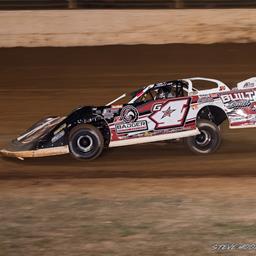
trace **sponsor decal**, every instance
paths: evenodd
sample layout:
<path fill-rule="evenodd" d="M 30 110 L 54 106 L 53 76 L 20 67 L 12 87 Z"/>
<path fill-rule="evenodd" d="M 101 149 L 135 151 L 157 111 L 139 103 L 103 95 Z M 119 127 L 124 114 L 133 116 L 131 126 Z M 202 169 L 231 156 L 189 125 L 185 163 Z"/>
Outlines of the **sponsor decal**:
<path fill-rule="evenodd" d="M 251 82 L 246 82 L 248 83 L 245 83 L 243 87 L 246 88 L 251 88 L 255 86 L 255 83 Z"/>
<path fill-rule="evenodd" d="M 54 130 L 54 135 L 58 134 L 59 132 L 65 128 L 66 128 L 67 124 L 66 126 L 66 123 L 62 124 L 55 132 Z"/>
<path fill-rule="evenodd" d="M 118 110 L 119 109 L 114 109 L 108 108 L 103 110 L 102 115 L 103 115 L 105 119 L 112 119 L 114 116 L 116 112 L 117 114 Z"/>
<path fill-rule="evenodd" d="M 152 107 L 152 111 L 151 112 L 159 111 L 161 109 L 162 105 L 162 103 L 158 103 L 156 104 Z"/>
<path fill-rule="evenodd" d="M 95 113 L 100 115 L 102 112 L 100 109 L 95 109 L 95 111 L 94 109 Z"/>
<path fill-rule="evenodd" d="M 254 91 L 248 91 L 246 92 L 241 92 L 233 93 L 222 95 L 221 94 L 221 98 L 224 104 L 229 102 L 232 101 L 246 100 L 250 100 L 251 101 L 256 99 L 256 92 Z"/>
<path fill-rule="evenodd" d="M 239 100 L 237 101 L 232 101 L 227 103 L 226 106 L 227 108 L 232 109 L 236 109 L 250 106 L 251 104 L 252 103 L 248 100 Z"/>
<path fill-rule="evenodd" d="M 220 86 L 219 89 L 221 91 L 225 90 L 226 87 L 223 85 L 224 86 Z"/>
<path fill-rule="evenodd" d="M 193 110 L 197 110 L 198 108 L 198 103 L 194 103 L 196 104 L 192 104 L 191 107 Z"/>
<path fill-rule="evenodd" d="M 213 98 L 218 98 L 218 94 L 216 93 L 211 93 L 209 96 Z"/>
<path fill-rule="evenodd" d="M 198 103 L 203 103 L 214 102 L 214 99 L 210 97 L 206 96 L 202 97 L 200 97 L 198 101 Z"/>
<path fill-rule="evenodd" d="M 246 119 L 244 117 L 240 116 L 233 116 L 231 115 L 230 117 L 233 123 L 234 122 L 241 121 L 245 121 Z"/>
<path fill-rule="evenodd" d="M 63 129 L 62 131 L 55 135 L 51 140 L 52 143 L 54 143 L 60 139 L 60 138 L 64 136 L 65 133 Z"/>
<path fill-rule="evenodd" d="M 252 111 L 256 111 L 256 103 L 254 101 L 253 103 L 252 101 L 251 106 Z"/>
<path fill-rule="evenodd" d="M 122 120 L 126 123 L 135 122 L 138 118 L 139 114 L 137 109 L 133 106 L 131 105 L 127 105 L 129 106 L 125 106 L 121 111 L 120 116 Z"/>
<path fill-rule="evenodd" d="M 159 87 L 163 87 L 169 84 L 166 82 L 160 82 L 156 84 L 158 88 Z"/>
<path fill-rule="evenodd" d="M 139 121 L 130 123 L 123 123 L 117 124 L 115 125 L 116 133 L 120 134 L 121 133 L 127 133 L 134 132 L 143 131 L 148 129 L 147 122 L 148 121 L 143 120 Z"/>

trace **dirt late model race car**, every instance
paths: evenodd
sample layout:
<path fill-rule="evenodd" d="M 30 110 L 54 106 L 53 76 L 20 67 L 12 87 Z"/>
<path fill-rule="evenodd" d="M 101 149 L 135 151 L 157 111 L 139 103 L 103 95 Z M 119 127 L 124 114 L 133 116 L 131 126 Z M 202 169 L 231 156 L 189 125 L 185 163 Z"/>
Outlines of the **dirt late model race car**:
<path fill-rule="evenodd" d="M 239 128 L 256 127 L 256 77 L 238 83 L 236 88 L 230 89 L 223 82 L 213 79 L 199 77 L 186 79 L 176 80 L 153 84 L 147 86 L 132 93 L 126 104 L 116 104 L 128 97 L 125 93 L 105 106 L 96 107 L 92 106 L 79 107 L 65 117 L 48 117 L 41 120 L 11 142 L 9 146 L 1 150 L 2 155 L 22 159 L 28 157 L 38 157 L 70 153 L 78 159 L 93 159 L 99 156 L 105 148 L 132 145 L 136 144 L 184 138 L 187 145 L 193 152 L 205 154 L 214 152 L 220 147 L 221 137 L 219 126 L 224 120 L 228 118 L 230 128 Z M 199 90 L 196 85 L 203 81 L 214 84 L 214 88 Z"/>

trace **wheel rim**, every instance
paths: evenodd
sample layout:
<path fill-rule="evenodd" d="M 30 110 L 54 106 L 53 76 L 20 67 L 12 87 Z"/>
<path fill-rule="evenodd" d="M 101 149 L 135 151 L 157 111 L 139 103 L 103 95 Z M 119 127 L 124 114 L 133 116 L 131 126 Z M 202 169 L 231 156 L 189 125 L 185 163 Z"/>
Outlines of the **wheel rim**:
<path fill-rule="evenodd" d="M 204 130 L 199 131 L 201 132 L 200 134 L 195 137 L 196 144 L 200 145 L 201 146 L 205 146 L 209 144 L 211 140 L 211 135 L 207 132 Z"/>
<path fill-rule="evenodd" d="M 80 136 L 77 140 L 77 145 L 80 150 L 84 152 L 89 152 L 93 147 L 93 140 L 90 136 L 86 135 L 82 136 Z"/>

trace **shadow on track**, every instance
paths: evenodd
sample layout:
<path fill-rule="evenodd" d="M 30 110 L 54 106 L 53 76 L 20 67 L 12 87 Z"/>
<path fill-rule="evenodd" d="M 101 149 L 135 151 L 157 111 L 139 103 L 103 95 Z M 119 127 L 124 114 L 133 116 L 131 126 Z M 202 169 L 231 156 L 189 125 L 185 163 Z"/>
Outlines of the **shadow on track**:
<path fill-rule="evenodd" d="M 65 155 L 52 157 L 26 159 L 22 161 L 10 158 L 2 158 L 3 163 L 9 167 L 4 171 L 0 171 L 0 179 L 45 178 L 58 179 L 81 178 L 160 178 L 183 177 L 205 177 L 228 176 L 236 177 L 237 176 L 256 176 L 256 171 L 254 167 L 255 162 L 252 160 L 256 150 L 253 143 L 246 144 L 240 143 L 240 146 L 234 147 L 234 142 L 225 140 L 221 148 L 216 154 L 204 156 L 192 154 L 182 143 L 153 143 L 149 144 L 111 149 L 106 150 L 100 158 L 92 161 L 80 161 L 69 155 Z"/>

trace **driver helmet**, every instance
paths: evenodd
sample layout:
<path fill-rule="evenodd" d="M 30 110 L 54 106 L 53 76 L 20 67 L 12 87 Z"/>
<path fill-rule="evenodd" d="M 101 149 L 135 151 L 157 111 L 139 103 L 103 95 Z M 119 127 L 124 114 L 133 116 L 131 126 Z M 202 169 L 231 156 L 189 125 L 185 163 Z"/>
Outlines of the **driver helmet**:
<path fill-rule="evenodd" d="M 158 97 L 156 98 L 161 99 L 165 99 L 170 97 L 174 97 L 173 96 L 169 88 L 165 87 L 161 87 L 163 88 L 159 88 L 158 91 Z"/>

